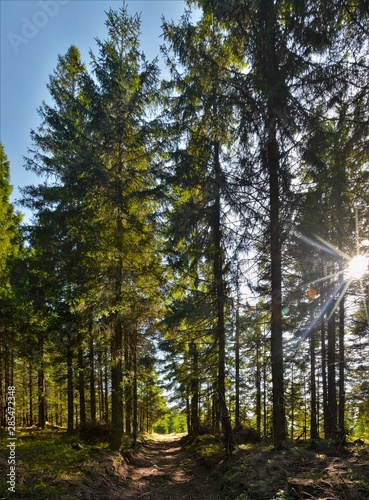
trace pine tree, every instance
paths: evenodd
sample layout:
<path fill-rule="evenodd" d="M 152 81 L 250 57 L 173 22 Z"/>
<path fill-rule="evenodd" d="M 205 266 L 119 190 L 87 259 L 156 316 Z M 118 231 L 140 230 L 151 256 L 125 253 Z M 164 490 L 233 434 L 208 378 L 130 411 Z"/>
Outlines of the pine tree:
<path fill-rule="evenodd" d="M 6 408 L 6 389 L 9 385 L 13 385 L 11 378 L 11 374 L 13 370 L 14 351 L 16 346 L 15 340 L 17 335 L 17 314 L 20 309 L 16 294 L 14 288 L 14 275 L 16 268 L 16 264 L 21 255 L 21 235 L 20 228 L 21 216 L 15 212 L 14 206 L 10 201 L 10 196 L 12 191 L 12 187 L 10 183 L 10 165 L 1 142 L 0 143 L 0 307 L 2 312 L 0 323 L 0 404 L 2 409 Z M 1 410 L 0 419 L 0 425 L 5 426 L 5 413 Z"/>
<path fill-rule="evenodd" d="M 138 338 L 143 319 L 148 312 L 156 287 L 156 278 L 150 279 L 157 270 L 158 258 L 155 254 L 154 228 L 149 219 L 154 209 L 153 203 L 146 194 L 150 189 L 152 181 L 148 169 L 152 155 L 150 146 L 151 128 L 147 117 L 154 98 L 157 74 L 157 65 L 147 63 L 139 50 L 140 16 L 129 16 L 125 7 L 118 12 L 108 11 L 106 24 L 109 36 L 106 41 L 98 41 L 99 52 L 97 56 L 92 55 L 93 71 L 97 82 L 90 86 L 91 120 L 95 143 L 99 146 L 98 163 L 103 181 L 98 195 L 99 219 L 103 227 L 100 252 L 104 259 L 102 270 L 108 285 L 106 292 L 106 313 L 112 328 L 111 349 L 111 359 L 113 448 L 120 448 L 123 429 L 123 384 L 125 401 L 125 430 L 129 433 L 133 431 L 134 439 L 137 433 L 137 354 Z"/>
<path fill-rule="evenodd" d="M 164 34 L 170 50 L 163 48 L 173 78 L 167 85 L 174 90 L 174 96 L 169 97 L 172 115 L 166 118 L 174 124 L 171 155 L 173 159 L 172 192 L 181 194 L 173 206 L 173 213 L 169 217 L 175 220 L 187 213 L 187 223 L 180 228 L 175 223 L 172 228 L 177 234 L 172 238 L 182 242 L 187 241 L 182 250 L 192 253 L 192 265 L 201 282 L 204 278 L 199 272 L 201 261 L 207 262 L 212 302 L 213 335 L 218 357 L 217 370 L 218 412 L 225 438 L 227 450 L 231 452 L 233 448 L 231 424 L 226 399 L 226 353 L 227 349 L 226 328 L 227 291 L 226 276 L 231 260 L 226 251 L 227 239 L 225 212 L 232 203 L 227 175 L 231 168 L 229 159 L 234 121 L 230 88 L 224 84 L 229 71 L 239 64 L 237 57 L 229 57 L 229 47 L 223 44 L 221 31 L 209 16 L 204 16 L 197 25 L 192 25 L 187 13 L 178 26 L 168 23 L 164 23 Z M 193 348 L 194 362 L 197 355 Z M 193 397 L 198 398 L 196 388 Z M 182 149 L 180 137 L 185 144 Z"/>

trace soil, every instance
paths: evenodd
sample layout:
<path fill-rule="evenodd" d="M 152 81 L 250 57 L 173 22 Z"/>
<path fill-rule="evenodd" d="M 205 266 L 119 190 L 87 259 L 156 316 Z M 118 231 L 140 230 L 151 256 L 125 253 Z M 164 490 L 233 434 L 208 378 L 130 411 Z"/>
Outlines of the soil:
<path fill-rule="evenodd" d="M 145 444 L 134 455 L 128 466 L 127 475 L 128 479 L 120 498 L 124 499 L 163 500 L 180 500 L 211 499 L 215 500 L 223 498 L 220 493 L 221 484 L 210 477 L 210 472 L 205 466 L 197 464 L 191 455 L 182 448 L 177 436 L 170 438 L 161 439 L 157 436 L 155 441 Z"/>

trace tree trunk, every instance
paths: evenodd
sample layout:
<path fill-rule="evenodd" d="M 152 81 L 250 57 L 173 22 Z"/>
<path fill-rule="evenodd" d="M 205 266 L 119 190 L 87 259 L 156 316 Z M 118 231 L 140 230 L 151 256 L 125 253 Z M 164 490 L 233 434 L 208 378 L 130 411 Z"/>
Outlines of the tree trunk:
<path fill-rule="evenodd" d="M 344 333 L 345 309 L 344 298 L 342 296 L 339 307 L 339 374 L 339 379 L 338 383 L 339 387 L 339 396 L 338 419 L 338 425 L 340 434 L 342 441 L 344 445 L 346 433 L 345 428 L 345 356 Z"/>
<path fill-rule="evenodd" d="M 237 280 L 237 293 L 236 314 L 235 323 L 236 321 L 235 330 L 235 391 L 235 426 L 237 427 L 241 424 L 240 417 L 240 325 L 239 312 L 240 304 L 239 293 L 238 278 Z"/>
<path fill-rule="evenodd" d="M 132 351 L 133 377 L 132 392 L 133 414 L 133 446 L 135 446 L 137 442 L 138 434 L 138 392 L 137 379 L 138 375 L 137 370 L 137 355 L 138 333 L 138 326 L 136 323 L 133 327 L 133 342 Z"/>
<path fill-rule="evenodd" d="M 41 429 L 45 429 L 46 419 L 46 403 L 45 396 L 46 390 L 45 385 L 44 362 L 44 353 L 43 338 L 41 337 L 39 341 L 39 346 L 40 364 L 38 368 L 38 425 Z"/>
<path fill-rule="evenodd" d="M 278 146 L 276 138 L 275 118 L 271 112 L 268 120 L 269 126 L 269 136 L 267 148 L 267 164 L 269 176 L 270 218 L 270 244 L 271 266 L 271 293 L 272 297 L 271 312 L 271 355 L 272 377 L 273 409 L 273 427 L 275 448 L 279 449 L 286 446 L 286 425 L 284 391 L 284 378 L 283 373 L 284 369 L 283 356 L 282 331 L 282 287 L 281 264 L 280 222 L 279 215 L 279 161 Z"/>
<path fill-rule="evenodd" d="M 124 385 L 124 399 L 125 421 L 125 432 L 129 435 L 132 431 L 132 425 L 133 403 L 133 391 L 132 368 L 132 351 L 131 353 L 132 345 L 132 340 L 131 335 L 128 330 L 127 325 L 125 329 L 124 354 L 124 370 L 125 374 Z"/>
<path fill-rule="evenodd" d="M 119 450 L 121 446 L 123 434 L 123 377 L 122 370 L 123 338 L 124 328 L 122 314 L 116 311 L 111 346 L 111 378 L 112 400 L 112 416 L 111 421 L 112 425 L 111 446 L 113 450 Z M 124 229 L 123 220 L 124 202 L 123 198 L 124 186 L 124 166 L 122 158 L 122 144 L 119 144 L 119 157 L 116 166 L 116 182 L 113 187 L 117 202 L 116 207 L 117 211 L 115 223 L 115 249 L 117 256 L 116 266 L 114 269 L 115 276 L 114 291 L 114 306 L 119 310 L 122 304 L 123 297 L 124 265 L 123 257 L 124 253 Z"/>
<path fill-rule="evenodd" d="M 79 394 L 80 412 L 80 423 L 82 424 L 86 423 L 86 411 L 85 390 L 85 370 L 84 365 L 83 348 L 80 344 L 82 341 L 80 334 L 79 335 L 78 358 L 78 390 Z"/>
<path fill-rule="evenodd" d="M 99 418 L 100 420 L 104 420 L 105 422 L 109 421 L 105 418 L 104 411 L 104 379 L 103 372 L 102 359 L 101 352 L 98 352 L 98 360 L 97 358 L 98 366 L 98 388 L 99 410 Z"/>
<path fill-rule="evenodd" d="M 264 359 L 263 366 L 263 431 L 264 439 L 266 439 L 269 434 L 269 430 L 268 428 L 269 424 L 268 411 L 267 388 L 267 369 L 265 360 Z M 265 339 L 265 335 L 264 333 L 264 337 Z"/>
<path fill-rule="evenodd" d="M 5 396 L 5 392 L 3 389 L 3 361 L 4 357 L 3 348 L 0 342 L 0 426 L 4 428 L 5 430 L 6 424 L 6 411 Z"/>
<path fill-rule="evenodd" d="M 93 337 L 93 322 L 92 315 L 90 315 L 89 320 L 89 364 L 90 372 L 89 376 L 90 394 L 90 413 L 92 422 L 96 422 L 96 401 L 95 378 L 95 357 Z"/>
<path fill-rule="evenodd" d="M 198 367 L 198 352 L 196 342 L 192 341 L 189 347 L 190 354 L 190 358 L 192 363 L 191 376 L 191 388 L 190 392 L 191 394 L 190 411 L 190 434 L 193 436 L 197 436 L 199 432 L 199 390 Z"/>
<path fill-rule="evenodd" d="M 328 320 L 327 330 L 328 332 L 327 359 L 327 431 L 326 438 L 332 438 L 337 437 L 337 405 L 336 382 L 336 322 L 335 313 L 333 313 Z"/>
<path fill-rule="evenodd" d="M 290 421 L 291 419 L 290 426 L 290 437 L 292 441 L 294 437 L 295 413 L 295 392 L 294 375 L 294 371 L 293 366 L 292 364 L 291 373 L 291 391 L 290 402 L 291 400 L 290 407 L 290 415 L 291 413 Z"/>
<path fill-rule="evenodd" d="M 119 316 L 115 319 L 114 331 L 111 344 L 111 377 L 112 399 L 112 415 L 111 420 L 112 424 L 111 447 L 114 450 L 119 450 L 121 446 L 123 434 L 123 405 L 122 382 L 123 384 L 122 375 L 122 323 Z"/>
<path fill-rule="evenodd" d="M 29 363 L 29 420 L 30 420 L 29 424 L 32 428 L 33 424 L 33 389 L 32 370 L 32 365 L 30 361 Z"/>
<path fill-rule="evenodd" d="M 108 369 L 105 365 L 104 372 L 104 383 L 103 400 L 104 416 L 104 420 L 109 423 L 109 400 L 108 396 L 109 392 L 109 384 Z"/>
<path fill-rule="evenodd" d="M 225 297 L 223 271 L 223 253 L 222 242 L 221 219 L 220 189 L 222 172 L 221 171 L 219 155 L 219 144 L 215 142 L 214 149 L 215 192 L 213 212 L 213 227 L 214 249 L 213 263 L 216 304 L 217 323 L 216 324 L 216 335 L 218 346 L 218 391 L 220 418 L 226 446 L 227 453 L 232 453 L 234 446 L 230 418 L 226 401 L 225 384 L 225 349 L 226 345 L 225 328 L 225 319 L 224 315 L 225 307 Z"/>
<path fill-rule="evenodd" d="M 316 337 L 316 333 L 314 328 L 310 335 L 310 439 L 316 439 L 320 436 L 318 434 L 317 417 L 317 401 L 316 378 L 316 357 L 315 353 Z"/>
<path fill-rule="evenodd" d="M 67 433 L 73 433 L 74 425 L 74 395 L 73 372 L 73 351 L 71 345 L 71 341 L 68 337 L 67 358 L 67 396 L 68 404 L 67 427 Z"/>
<path fill-rule="evenodd" d="M 260 350 L 261 344 L 260 326 L 258 323 L 256 326 L 256 382 L 255 380 L 256 386 L 256 427 L 259 434 L 261 434 L 261 398 L 262 396 L 261 391 L 261 361 Z"/>
<path fill-rule="evenodd" d="M 258 49 L 258 70 L 263 81 L 263 91 L 266 99 L 265 120 L 265 137 L 263 138 L 262 153 L 264 157 L 264 167 L 269 176 L 270 230 L 271 287 L 271 352 L 274 442 L 276 449 L 286 447 L 287 431 L 285 412 L 283 364 L 282 325 L 282 277 L 281 264 L 282 258 L 281 249 L 280 204 L 280 167 L 279 148 L 277 136 L 277 121 L 283 110 L 283 96 L 284 82 L 279 67 L 280 63 L 278 59 L 276 25 L 277 24 L 275 4 L 273 0 L 266 0 L 258 3 L 259 9 L 259 24 L 262 35 Z"/>
<path fill-rule="evenodd" d="M 192 435 L 192 430 L 191 411 L 191 406 L 189 394 L 189 392 L 186 388 L 185 396 L 186 406 L 186 418 L 188 434 L 191 435 Z"/>

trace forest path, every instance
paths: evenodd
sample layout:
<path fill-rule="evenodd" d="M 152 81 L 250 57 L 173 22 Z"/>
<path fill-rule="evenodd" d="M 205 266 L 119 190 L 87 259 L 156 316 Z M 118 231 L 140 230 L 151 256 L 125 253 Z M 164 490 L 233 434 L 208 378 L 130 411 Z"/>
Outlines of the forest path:
<path fill-rule="evenodd" d="M 216 500 L 223 497 L 215 480 L 209 478 L 210 471 L 203 466 L 196 464 L 178 442 L 179 438 L 157 437 L 144 444 L 134 456 L 128 468 L 127 486 L 122 493 L 121 499 L 166 500 L 184 500 L 209 499 Z"/>

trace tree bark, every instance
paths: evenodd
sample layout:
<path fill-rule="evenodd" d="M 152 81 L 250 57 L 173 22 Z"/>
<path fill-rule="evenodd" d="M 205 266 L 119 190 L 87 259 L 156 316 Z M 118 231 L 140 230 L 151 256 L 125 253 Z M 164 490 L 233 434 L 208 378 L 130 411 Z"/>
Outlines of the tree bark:
<path fill-rule="evenodd" d="M 345 312 L 345 308 L 344 297 L 342 297 L 339 306 L 339 360 L 339 379 L 338 383 L 339 389 L 338 421 L 338 426 L 340 434 L 342 441 L 342 445 L 345 441 L 346 432 L 345 429 L 345 355 L 344 332 Z"/>
<path fill-rule="evenodd" d="M 74 427 L 74 395 L 73 372 L 73 350 L 71 346 L 71 340 L 72 339 L 68 338 L 67 355 L 67 398 L 68 402 L 67 403 L 68 409 L 67 414 L 68 412 L 67 419 L 67 433 L 73 433 Z M 70 337 L 69 333 L 67 337 Z"/>
<path fill-rule="evenodd" d="M 327 359 L 327 415 L 326 438 L 332 438 L 337 437 L 337 405 L 336 382 L 336 321 L 335 314 L 334 312 L 328 320 L 327 330 L 328 332 Z"/>
<path fill-rule="evenodd" d="M 316 342 L 316 333 L 314 328 L 310 336 L 310 398 L 310 439 L 316 439 L 320 436 L 318 434 L 317 417 L 317 401 L 316 378 L 316 356 L 315 352 Z"/>
<path fill-rule="evenodd" d="M 32 365 L 30 361 L 29 363 L 29 424 L 32 428 L 33 424 L 33 389 L 32 370 Z"/>
<path fill-rule="evenodd" d="M 236 304 L 235 333 L 235 427 L 239 426 L 241 422 L 240 419 L 240 323 L 239 312 L 240 304 L 239 291 L 238 276 L 237 279 L 237 300 Z"/>
<path fill-rule="evenodd" d="M 265 135 L 263 139 L 262 152 L 264 159 L 264 167 L 269 176 L 270 246 L 271 274 L 271 352 L 274 444 L 276 449 L 286 447 L 287 433 L 284 393 L 282 325 L 282 277 L 281 264 L 282 260 L 281 249 L 280 198 L 280 167 L 279 148 L 277 136 L 277 124 L 278 118 L 283 111 L 283 95 L 284 83 L 279 66 L 276 29 L 276 8 L 273 0 L 265 0 L 259 3 L 259 23 L 261 32 L 263 36 L 258 49 L 258 70 L 263 81 L 263 92 L 266 100 L 265 117 Z"/>
<path fill-rule="evenodd" d="M 324 322 L 322 319 L 321 334 L 321 341 L 322 363 L 322 384 L 323 408 L 324 430 L 324 436 L 327 437 L 329 433 L 328 430 L 328 401 L 327 392 L 328 394 L 327 385 L 327 358 L 325 332 L 326 331 Z"/>
<path fill-rule="evenodd" d="M 46 419 L 46 404 L 45 395 L 46 391 L 45 384 L 44 361 L 44 348 L 42 335 L 39 341 L 39 346 L 40 364 L 38 368 L 38 425 L 41 429 L 45 429 Z"/>
<path fill-rule="evenodd" d="M 127 327 L 125 328 L 124 353 L 124 370 L 125 374 L 124 387 L 124 402 L 125 432 L 129 435 L 132 431 L 132 425 L 133 403 L 133 391 L 132 368 L 132 339 Z"/>
<path fill-rule="evenodd" d="M 93 322 L 92 315 L 90 315 L 89 320 L 89 364 L 90 372 L 89 376 L 90 394 L 90 414 L 92 422 L 96 422 L 96 400 L 95 377 L 95 355 L 93 337 Z"/>
<path fill-rule="evenodd" d="M 280 223 L 279 210 L 279 161 L 278 146 L 276 136 L 276 129 L 275 118 L 271 112 L 269 116 L 268 123 L 267 164 L 269 175 L 270 219 L 270 244 L 271 266 L 271 293 L 272 297 L 271 312 L 271 352 L 273 407 L 273 422 L 274 442 L 276 449 L 285 447 L 287 435 L 286 434 L 286 425 L 284 391 L 284 378 L 283 374 L 284 368 L 283 358 L 282 327 L 282 286 L 281 263 Z"/>
<path fill-rule="evenodd" d="M 84 363 L 83 348 L 80 344 L 82 341 L 80 333 L 79 335 L 78 358 L 78 390 L 79 394 L 80 412 L 80 423 L 82 424 L 86 423 L 87 418 L 86 417 L 86 411 L 85 388 L 85 370 Z"/>
<path fill-rule="evenodd" d="M 190 358 L 192 363 L 191 376 L 191 387 L 190 414 L 190 418 L 191 436 L 197 436 L 199 432 L 199 390 L 198 367 L 198 354 L 196 342 L 192 341 L 189 348 L 190 352 Z"/>
<path fill-rule="evenodd" d="M 220 165 L 219 150 L 219 145 L 216 141 L 214 148 L 215 191 L 213 213 L 213 227 L 214 249 L 213 263 L 216 304 L 216 312 L 217 316 L 216 323 L 216 335 L 218 346 L 218 391 L 220 418 L 226 446 L 227 453 L 232 453 L 234 446 L 230 418 L 226 401 L 225 384 L 225 349 L 226 345 L 225 326 L 225 296 L 223 270 L 223 250 L 222 245 L 221 216 L 220 192 L 221 178 L 222 174 Z"/>
<path fill-rule="evenodd" d="M 137 356 L 138 334 L 138 326 L 136 323 L 133 327 L 133 347 L 132 351 L 133 376 L 132 392 L 133 414 L 133 420 L 132 425 L 133 429 L 133 446 L 135 446 L 137 442 L 138 434 L 138 388 L 137 381 L 138 383 L 137 360 Z"/>
<path fill-rule="evenodd" d="M 118 316 L 115 321 L 113 337 L 111 343 L 111 375 L 112 397 L 112 415 L 111 420 L 112 424 L 111 447 L 114 450 L 120 450 L 123 434 L 123 414 L 122 375 L 122 325 L 120 317 Z"/>

